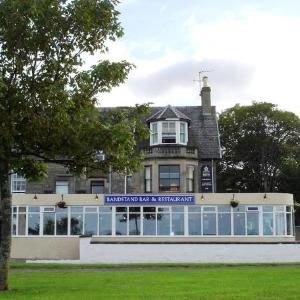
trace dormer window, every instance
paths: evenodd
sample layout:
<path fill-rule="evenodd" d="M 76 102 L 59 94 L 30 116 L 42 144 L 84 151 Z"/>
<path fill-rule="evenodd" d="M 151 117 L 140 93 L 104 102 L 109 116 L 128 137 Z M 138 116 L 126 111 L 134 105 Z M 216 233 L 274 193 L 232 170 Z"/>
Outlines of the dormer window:
<path fill-rule="evenodd" d="M 188 134 L 187 130 L 188 126 L 188 123 L 183 121 L 178 120 L 174 120 L 170 121 L 165 120 L 163 121 L 151 122 L 150 125 L 150 130 L 151 134 L 150 139 L 150 146 L 161 144 L 178 144 L 187 145 L 188 138 Z"/>
<path fill-rule="evenodd" d="M 176 123 L 174 122 L 162 122 L 162 143 L 173 144 L 177 143 L 176 142 Z"/>

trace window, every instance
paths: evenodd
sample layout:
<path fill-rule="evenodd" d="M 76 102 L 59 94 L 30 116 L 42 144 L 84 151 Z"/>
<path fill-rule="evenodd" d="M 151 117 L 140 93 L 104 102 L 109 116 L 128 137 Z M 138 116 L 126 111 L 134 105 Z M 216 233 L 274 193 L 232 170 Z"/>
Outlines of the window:
<path fill-rule="evenodd" d="M 187 186 L 186 191 L 189 192 L 194 192 L 194 173 L 195 167 L 193 166 L 187 166 L 187 177 L 186 175 L 187 182 Z"/>
<path fill-rule="evenodd" d="M 158 127 L 157 123 L 152 123 L 151 126 L 151 144 L 158 144 Z"/>
<path fill-rule="evenodd" d="M 103 194 L 104 192 L 104 181 L 92 181 L 91 184 L 91 193 L 94 194 Z"/>
<path fill-rule="evenodd" d="M 163 122 L 162 125 L 162 143 L 176 143 L 176 129 L 175 122 Z"/>
<path fill-rule="evenodd" d="M 69 190 L 68 189 L 69 185 L 68 181 L 56 181 L 56 194 L 68 194 Z"/>
<path fill-rule="evenodd" d="M 15 173 L 13 173 L 11 179 L 11 189 L 12 193 L 25 193 L 26 189 L 26 179 L 22 176 Z"/>
<path fill-rule="evenodd" d="M 180 123 L 180 142 L 181 144 L 185 144 L 186 143 L 185 139 L 186 141 L 186 123 Z"/>
<path fill-rule="evenodd" d="M 178 121 L 163 121 L 155 122 L 150 124 L 150 134 L 151 132 L 150 141 L 150 146 L 161 144 L 180 144 L 187 145 L 188 139 L 187 122 L 182 122 Z"/>
<path fill-rule="evenodd" d="M 178 165 L 166 165 L 162 166 L 159 166 L 159 191 L 164 192 L 179 192 L 180 188 L 180 169 Z"/>
<path fill-rule="evenodd" d="M 145 184 L 145 193 L 151 193 L 152 191 L 152 167 L 150 166 L 145 166 L 144 172 Z"/>

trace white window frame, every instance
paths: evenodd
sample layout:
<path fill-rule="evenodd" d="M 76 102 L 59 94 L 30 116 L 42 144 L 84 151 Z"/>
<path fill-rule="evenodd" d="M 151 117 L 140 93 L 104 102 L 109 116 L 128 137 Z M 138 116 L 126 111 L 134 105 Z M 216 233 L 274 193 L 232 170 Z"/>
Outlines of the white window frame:
<path fill-rule="evenodd" d="M 13 173 L 11 176 L 11 193 L 25 193 L 26 191 L 26 178 L 22 176 L 17 174 L 18 173 Z M 14 187 L 14 183 L 20 183 L 22 186 L 24 183 L 24 188 L 22 189 L 18 189 L 20 190 L 16 189 L 15 191 Z"/>
<path fill-rule="evenodd" d="M 176 120 L 170 119 L 166 119 L 166 120 L 155 122 L 150 123 L 150 146 L 159 145 L 187 145 L 188 141 L 188 123 L 177 119 Z M 176 138 L 175 139 L 175 143 L 162 143 L 163 135 L 162 131 L 163 127 L 163 123 L 175 123 L 175 134 Z M 180 142 L 180 130 L 181 124 L 184 124 L 184 142 Z M 154 123 L 157 127 L 157 133 L 153 132 Z M 157 134 L 157 142 L 154 143 L 154 137 L 153 139 L 154 134 Z"/>

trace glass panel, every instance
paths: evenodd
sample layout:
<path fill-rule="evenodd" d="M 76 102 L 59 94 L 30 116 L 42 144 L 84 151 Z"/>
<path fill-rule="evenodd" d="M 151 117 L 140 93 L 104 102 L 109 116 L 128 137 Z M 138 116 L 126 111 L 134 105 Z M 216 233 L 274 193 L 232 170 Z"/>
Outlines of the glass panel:
<path fill-rule="evenodd" d="M 170 207 L 158 207 L 158 212 L 169 212 L 170 211 Z"/>
<path fill-rule="evenodd" d="M 26 231 L 26 214 L 19 214 L 18 217 L 18 235 L 25 235 Z"/>
<path fill-rule="evenodd" d="M 127 207 L 116 207 L 116 212 L 127 212 Z"/>
<path fill-rule="evenodd" d="M 40 212 L 40 207 L 38 206 L 32 206 L 28 208 L 28 211 L 31 212 Z"/>
<path fill-rule="evenodd" d="M 231 214 L 229 213 L 219 213 L 218 216 L 218 235 L 231 235 Z"/>
<path fill-rule="evenodd" d="M 95 182 L 91 182 L 91 193 L 94 194 L 103 194 L 104 192 L 104 182 L 102 181 L 93 181 Z"/>
<path fill-rule="evenodd" d="M 206 212 L 215 212 L 216 211 L 216 207 L 203 207 L 203 211 Z"/>
<path fill-rule="evenodd" d="M 285 235 L 285 214 L 283 213 L 277 213 L 275 214 L 276 230 L 276 235 Z"/>
<path fill-rule="evenodd" d="M 205 213 L 207 214 L 203 214 L 203 235 L 216 235 L 216 214 L 214 213 Z"/>
<path fill-rule="evenodd" d="M 161 214 L 157 214 L 157 234 L 160 235 L 170 235 L 170 214 L 168 213 L 159 213 Z"/>
<path fill-rule="evenodd" d="M 263 235 L 273 235 L 274 230 L 273 227 L 273 214 L 271 213 L 263 213 Z"/>
<path fill-rule="evenodd" d="M 191 213 L 188 215 L 189 231 L 189 235 L 201 235 L 201 214 L 195 213 Z"/>
<path fill-rule="evenodd" d="M 129 235 L 140 235 L 140 222 L 141 224 L 140 214 L 129 214 Z"/>
<path fill-rule="evenodd" d="M 127 235 L 127 213 L 123 213 L 125 214 L 116 214 L 116 235 Z"/>
<path fill-rule="evenodd" d="M 201 206 L 189 206 L 188 209 L 189 214 L 191 212 L 199 212 L 200 214 L 201 210 Z"/>
<path fill-rule="evenodd" d="M 243 213 L 235 213 L 233 214 L 234 220 L 234 235 L 245 235 L 245 214 Z"/>
<path fill-rule="evenodd" d="M 100 214 L 99 217 L 99 235 L 112 235 L 112 214 L 105 213 L 107 214 Z"/>
<path fill-rule="evenodd" d="M 95 213 L 87 213 L 89 214 L 85 214 L 84 230 L 84 234 L 87 235 L 97 235 L 97 223 L 98 215 Z"/>
<path fill-rule="evenodd" d="M 285 207 L 283 206 L 274 206 L 275 211 L 278 212 L 284 212 L 285 211 Z"/>
<path fill-rule="evenodd" d="M 259 213 L 257 212 L 247 212 L 247 235 L 259 235 Z"/>
<path fill-rule="evenodd" d="M 292 217 L 291 213 L 287 213 L 286 215 L 287 229 L 287 235 L 292 235 Z"/>
<path fill-rule="evenodd" d="M 72 206 L 71 209 L 72 214 L 73 212 L 76 213 L 82 213 L 83 211 L 83 207 L 76 207 Z"/>
<path fill-rule="evenodd" d="M 172 230 L 171 235 L 184 235 L 184 214 L 182 213 L 172 213 Z"/>
<path fill-rule="evenodd" d="M 68 181 L 57 181 L 56 184 L 56 194 L 68 194 L 68 185 L 69 185 Z"/>
<path fill-rule="evenodd" d="M 72 214 L 71 217 L 71 235 L 81 235 L 83 230 L 83 214 Z"/>
<path fill-rule="evenodd" d="M 112 211 L 112 207 L 99 207 L 99 212 L 102 213 L 111 213 Z"/>
<path fill-rule="evenodd" d="M 60 211 L 56 213 L 56 235 L 67 235 L 68 233 L 68 217 L 67 210 L 65 210 L 61 212 Z M 59 209 L 62 210 L 64 209 Z"/>
<path fill-rule="evenodd" d="M 135 213 L 140 212 L 141 208 L 139 207 L 129 207 L 129 212 L 137 212 Z"/>
<path fill-rule="evenodd" d="M 148 213 L 144 213 L 143 221 L 143 235 L 156 235 L 156 214 L 154 213 L 150 214 Z M 153 208 L 149 207 L 146 209 L 153 209 Z M 144 212 L 145 212 L 145 206 L 144 208 Z M 154 208 L 154 212 L 155 212 L 155 208 Z"/>
<path fill-rule="evenodd" d="M 273 206 L 263 206 L 263 212 L 273 212 Z"/>
<path fill-rule="evenodd" d="M 156 211 L 156 207 L 143 207 L 143 211 L 146 212 L 155 212 Z"/>
<path fill-rule="evenodd" d="M 218 208 L 218 212 L 231 212 L 231 206 L 229 205 L 220 205 L 216 208 Z"/>
<path fill-rule="evenodd" d="M 19 207 L 19 213 L 24 212 L 26 212 L 26 207 Z"/>
<path fill-rule="evenodd" d="M 97 207 L 85 207 L 85 212 L 88 213 L 97 213 Z"/>
<path fill-rule="evenodd" d="M 43 216 L 43 235 L 54 235 L 55 216 L 55 213 L 44 213 Z"/>
<path fill-rule="evenodd" d="M 16 235 L 17 227 L 17 214 L 13 214 L 12 219 L 12 235 L 16 236 L 14 235 Z"/>
<path fill-rule="evenodd" d="M 184 210 L 184 207 L 182 206 L 172 206 L 172 212 L 176 212 L 174 213 L 178 212 L 182 212 L 183 214 Z"/>
<path fill-rule="evenodd" d="M 40 225 L 40 215 L 38 214 L 29 214 L 28 217 L 28 235 L 39 235 Z"/>

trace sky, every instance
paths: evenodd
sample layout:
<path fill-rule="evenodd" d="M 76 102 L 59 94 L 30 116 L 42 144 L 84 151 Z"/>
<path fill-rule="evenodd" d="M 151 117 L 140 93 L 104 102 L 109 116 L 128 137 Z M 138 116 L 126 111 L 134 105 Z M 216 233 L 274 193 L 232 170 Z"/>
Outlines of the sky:
<path fill-rule="evenodd" d="M 292 111 L 300 116 L 300 34 L 300 0 L 294 0 L 189 0 L 124 0 L 116 7 L 120 12 L 120 20 L 125 32 L 125 36 L 113 43 L 108 43 L 109 52 L 100 58 L 108 58 L 113 61 L 126 60 L 136 65 L 125 84 L 106 94 L 99 95 L 100 106 L 122 106 L 150 102 L 157 106 L 172 105 L 176 106 L 201 105 L 199 94 L 199 72 L 208 70 L 207 74 L 212 91 L 212 105 L 216 105 L 218 113 L 236 104 L 248 105 L 255 101 L 265 101 L 277 104 L 280 109 Z M 92 59 L 88 58 L 87 64 L 95 62 L 97 56 Z"/>

